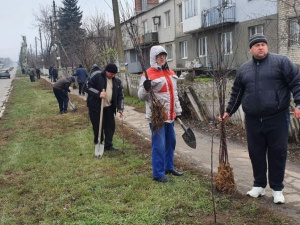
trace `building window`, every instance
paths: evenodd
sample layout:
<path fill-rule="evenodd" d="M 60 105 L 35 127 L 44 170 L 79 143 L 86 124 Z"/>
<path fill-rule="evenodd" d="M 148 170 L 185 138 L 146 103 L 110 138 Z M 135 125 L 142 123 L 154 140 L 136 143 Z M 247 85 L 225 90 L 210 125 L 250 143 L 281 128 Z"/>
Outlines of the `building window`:
<path fill-rule="evenodd" d="M 222 53 L 226 55 L 228 54 L 232 54 L 232 33 L 230 32 L 226 32 L 228 33 L 222 33 L 221 36 L 221 49 Z"/>
<path fill-rule="evenodd" d="M 198 53 L 199 57 L 203 57 L 207 56 L 207 37 L 201 37 L 203 38 L 199 38 L 198 41 Z"/>
<path fill-rule="evenodd" d="M 291 19 L 289 23 L 289 31 L 290 29 L 289 36 L 289 46 L 291 46 L 300 45 L 300 27 L 297 19 Z"/>
<path fill-rule="evenodd" d="M 130 50 L 129 54 L 130 62 L 132 63 L 137 62 L 137 55 L 135 50 Z"/>
<path fill-rule="evenodd" d="M 172 44 L 169 44 L 165 46 L 166 48 L 166 49 L 168 56 L 168 60 L 172 60 L 173 56 L 172 55 Z"/>
<path fill-rule="evenodd" d="M 255 26 L 249 27 L 249 32 L 250 38 L 252 35 L 259 34 L 264 34 L 264 26 L 262 25 L 257 25 Z"/>
<path fill-rule="evenodd" d="M 219 5 L 221 5 L 223 7 L 227 7 L 232 5 L 232 0 L 219 0 Z"/>
<path fill-rule="evenodd" d="M 191 17 L 197 16 L 198 14 L 198 0 L 186 0 L 184 4 L 185 8 L 185 19 L 187 19 Z"/>
<path fill-rule="evenodd" d="M 165 17 L 165 28 L 170 26 L 170 11 L 168 11 L 164 13 Z"/>
<path fill-rule="evenodd" d="M 147 20 L 146 20 L 142 22 L 143 26 L 143 34 L 144 34 L 148 33 L 148 29 Z"/>
<path fill-rule="evenodd" d="M 180 4 L 178 5 L 179 15 L 179 22 L 182 23 L 183 22 L 182 13 L 182 4 Z"/>
<path fill-rule="evenodd" d="M 180 48 L 180 55 L 181 59 L 186 59 L 187 57 L 187 41 L 182 41 L 184 42 L 179 42 Z"/>

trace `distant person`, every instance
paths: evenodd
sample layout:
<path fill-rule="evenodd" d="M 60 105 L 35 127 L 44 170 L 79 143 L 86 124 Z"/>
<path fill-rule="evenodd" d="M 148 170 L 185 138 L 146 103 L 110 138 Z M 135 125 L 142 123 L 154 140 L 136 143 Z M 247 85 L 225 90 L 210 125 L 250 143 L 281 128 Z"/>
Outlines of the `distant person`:
<path fill-rule="evenodd" d="M 64 77 L 58 80 L 53 86 L 53 91 L 55 96 L 57 100 L 59 105 L 59 109 L 61 114 L 66 114 L 68 111 L 68 103 L 69 101 L 68 92 L 71 92 L 70 91 L 69 87 L 75 82 L 75 78 L 71 76 L 72 77 Z"/>
<path fill-rule="evenodd" d="M 92 67 L 91 71 L 86 82 L 83 86 L 83 88 L 84 92 L 88 93 L 88 85 L 89 81 L 95 74 L 100 73 L 103 71 L 101 70 L 100 69 L 97 64 L 94 64 Z"/>
<path fill-rule="evenodd" d="M 54 66 L 50 66 L 48 72 L 49 70 L 49 77 L 51 82 L 53 82 L 53 80 L 52 71 Z"/>
<path fill-rule="evenodd" d="M 36 68 L 36 73 L 37 79 L 40 79 L 40 74 L 41 72 L 39 68 L 37 66 Z"/>
<path fill-rule="evenodd" d="M 29 72 L 30 80 L 31 82 L 35 82 L 35 77 L 36 73 L 34 68 L 31 68 Z"/>
<path fill-rule="evenodd" d="M 101 73 L 102 71 L 98 65 L 96 64 L 95 63 L 92 67 L 89 78 L 91 79 L 96 73 Z"/>
<path fill-rule="evenodd" d="M 144 73 L 141 78 L 138 92 L 138 96 L 141 100 L 146 102 L 146 117 L 149 122 L 150 128 L 152 135 L 151 139 L 152 143 L 152 162 L 153 178 L 155 181 L 164 183 L 172 180 L 164 175 L 169 174 L 175 176 L 182 176 L 184 172 L 175 171 L 174 162 L 174 154 L 176 143 L 176 137 L 174 127 L 174 120 L 181 116 L 182 109 L 179 100 L 177 89 L 177 80 L 178 78 L 174 71 L 170 70 L 167 63 L 167 51 L 161 46 L 153 46 L 150 51 L 150 67 L 147 71 L 148 76 L 147 80 Z M 150 89 L 152 89 L 154 94 L 164 106 L 166 111 L 164 126 L 157 131 L 154 130 L 151 121 L 151 108 Z"/>
<path fill-rule="evenodd" d="M 58 78 L 58 69 L 54 66 L 52 70 L 52 79 L 53 81 L 51 82 L 56 82 Z"/>
<path fill-rule="evenodd" d="M 248 196 L 255 197 L 264 196 L 268 180 L 269 180 L 269 185 L 272 190 L 273 199 L 274 203 L 284 203 L 285 199 L 283 194 L 284 184 L 283 185 L 287 155 L 287 148 L 290 116 L 289 111 L 291 97 L 292 92 L 295 105 L 294 118 L 300 119 L 300 73 L 298 68 L 285 56 L 268 52 L 268 42 L 265 36 L 261 34 L 256 34 L 251 37 L 249 41 L 250 51 L 253 57 L 239 68 L 232 89 L 231 96 L 224 114 L 219 118 L 220 122 L 228 119 L 231 115 L 235 113 L 241 104 L 245 113 L 248 149 L 252 165 L 254 180 L 253 186 L 251 190 L 247 192 Z"/>
<path fill-rule="evenodd" d="M 76 71 L 73 75 L 73 76 L 77 76 L 77 80 L 79 87 L 79 95 L 83 95 L 85 94 L 84 89 L 84 87 L 83 89 L 85 83 L 86 83 L 88 76 L 88 74 L 85 68 L 83 68 L 82 64 L 79 64 L 79 66 L 76 70 Z"/>
<path fill-rule="evenodd" d="M 87 100 L 87 105 L 89 109 L 89 116 L 93 127 L 94 137 L 94 145 L 98 144 L 99 125 L 100 119 L 100 115 L 101 99 L 104 99 L 103 122 L 102 126 L 103 128 L 101 138 L 101 144 L 104 139 L 104 151 L 115 151 L 120 149 L 114 146 L 113 145 L 113 137 L 115 130 L 115 119 L 114 117 L 117 111 L 123 118 L 124 101 L 123 88 L 121 82 L 121 80 L 115 77 L 118 71 L 117 65 L 113 64 L 108 64 L 104 71 L 95 70 L 93 76 L 89 79 L 87 91 L 88 95 Z M 103 137 L 103 132 L 105 137 Z M 102 90 L 106 90 L 103 92 Z"/>

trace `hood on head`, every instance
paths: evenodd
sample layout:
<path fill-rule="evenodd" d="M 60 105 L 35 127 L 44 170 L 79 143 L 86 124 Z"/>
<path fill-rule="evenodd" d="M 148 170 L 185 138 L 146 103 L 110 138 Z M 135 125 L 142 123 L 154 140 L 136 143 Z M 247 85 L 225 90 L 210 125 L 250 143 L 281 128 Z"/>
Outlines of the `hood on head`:
<path fill-rule="evenodd" d="M 161 46 L 153 46 L 150 51 L 150 66 L 157 69 L 162 69 L 161 66 L 156 63 L 156 56 L 157 56 L 162 53 L 165 53 L 168 57 L 168 55 L 165 49 Z M 167 60 L 167 57 L 166 58 Z"/>

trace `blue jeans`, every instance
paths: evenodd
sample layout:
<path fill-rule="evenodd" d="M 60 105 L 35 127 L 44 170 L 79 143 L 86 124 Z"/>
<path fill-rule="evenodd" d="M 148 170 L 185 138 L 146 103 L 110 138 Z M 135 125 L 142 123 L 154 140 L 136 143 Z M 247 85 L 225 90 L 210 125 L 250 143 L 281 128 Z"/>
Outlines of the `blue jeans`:
<path fill-rule="evenodd" d="M 157 131 L 153 131 L 153 124 L 150 123 L 150 127 L 152 134 L 152 162 L 153 178 L 160 178 L 165 176 L 165 171 L 168 170 L 173 170 L 174 168 L 174 154 L 176 143 L 176 137 L 174 127 L 174 122 L 170 123 L 164 123 L 164 126 Z"/>

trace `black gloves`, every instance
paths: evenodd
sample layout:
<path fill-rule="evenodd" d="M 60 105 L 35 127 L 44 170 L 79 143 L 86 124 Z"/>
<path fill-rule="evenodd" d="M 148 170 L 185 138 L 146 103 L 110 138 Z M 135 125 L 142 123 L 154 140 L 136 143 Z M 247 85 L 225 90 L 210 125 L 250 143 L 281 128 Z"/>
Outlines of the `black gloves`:
<path fill-rule="evenodd" d="M 151 80 L 147 79 L 146 79 L 143 84 L 144 88 L 147 92 L 151 89 Z"/>
<path fill-rule="evenodd" d="M 181 115 L 176 115 L 176 116 L 175 120 L 179 119 L 177 118 L 181 119 Z"/>

